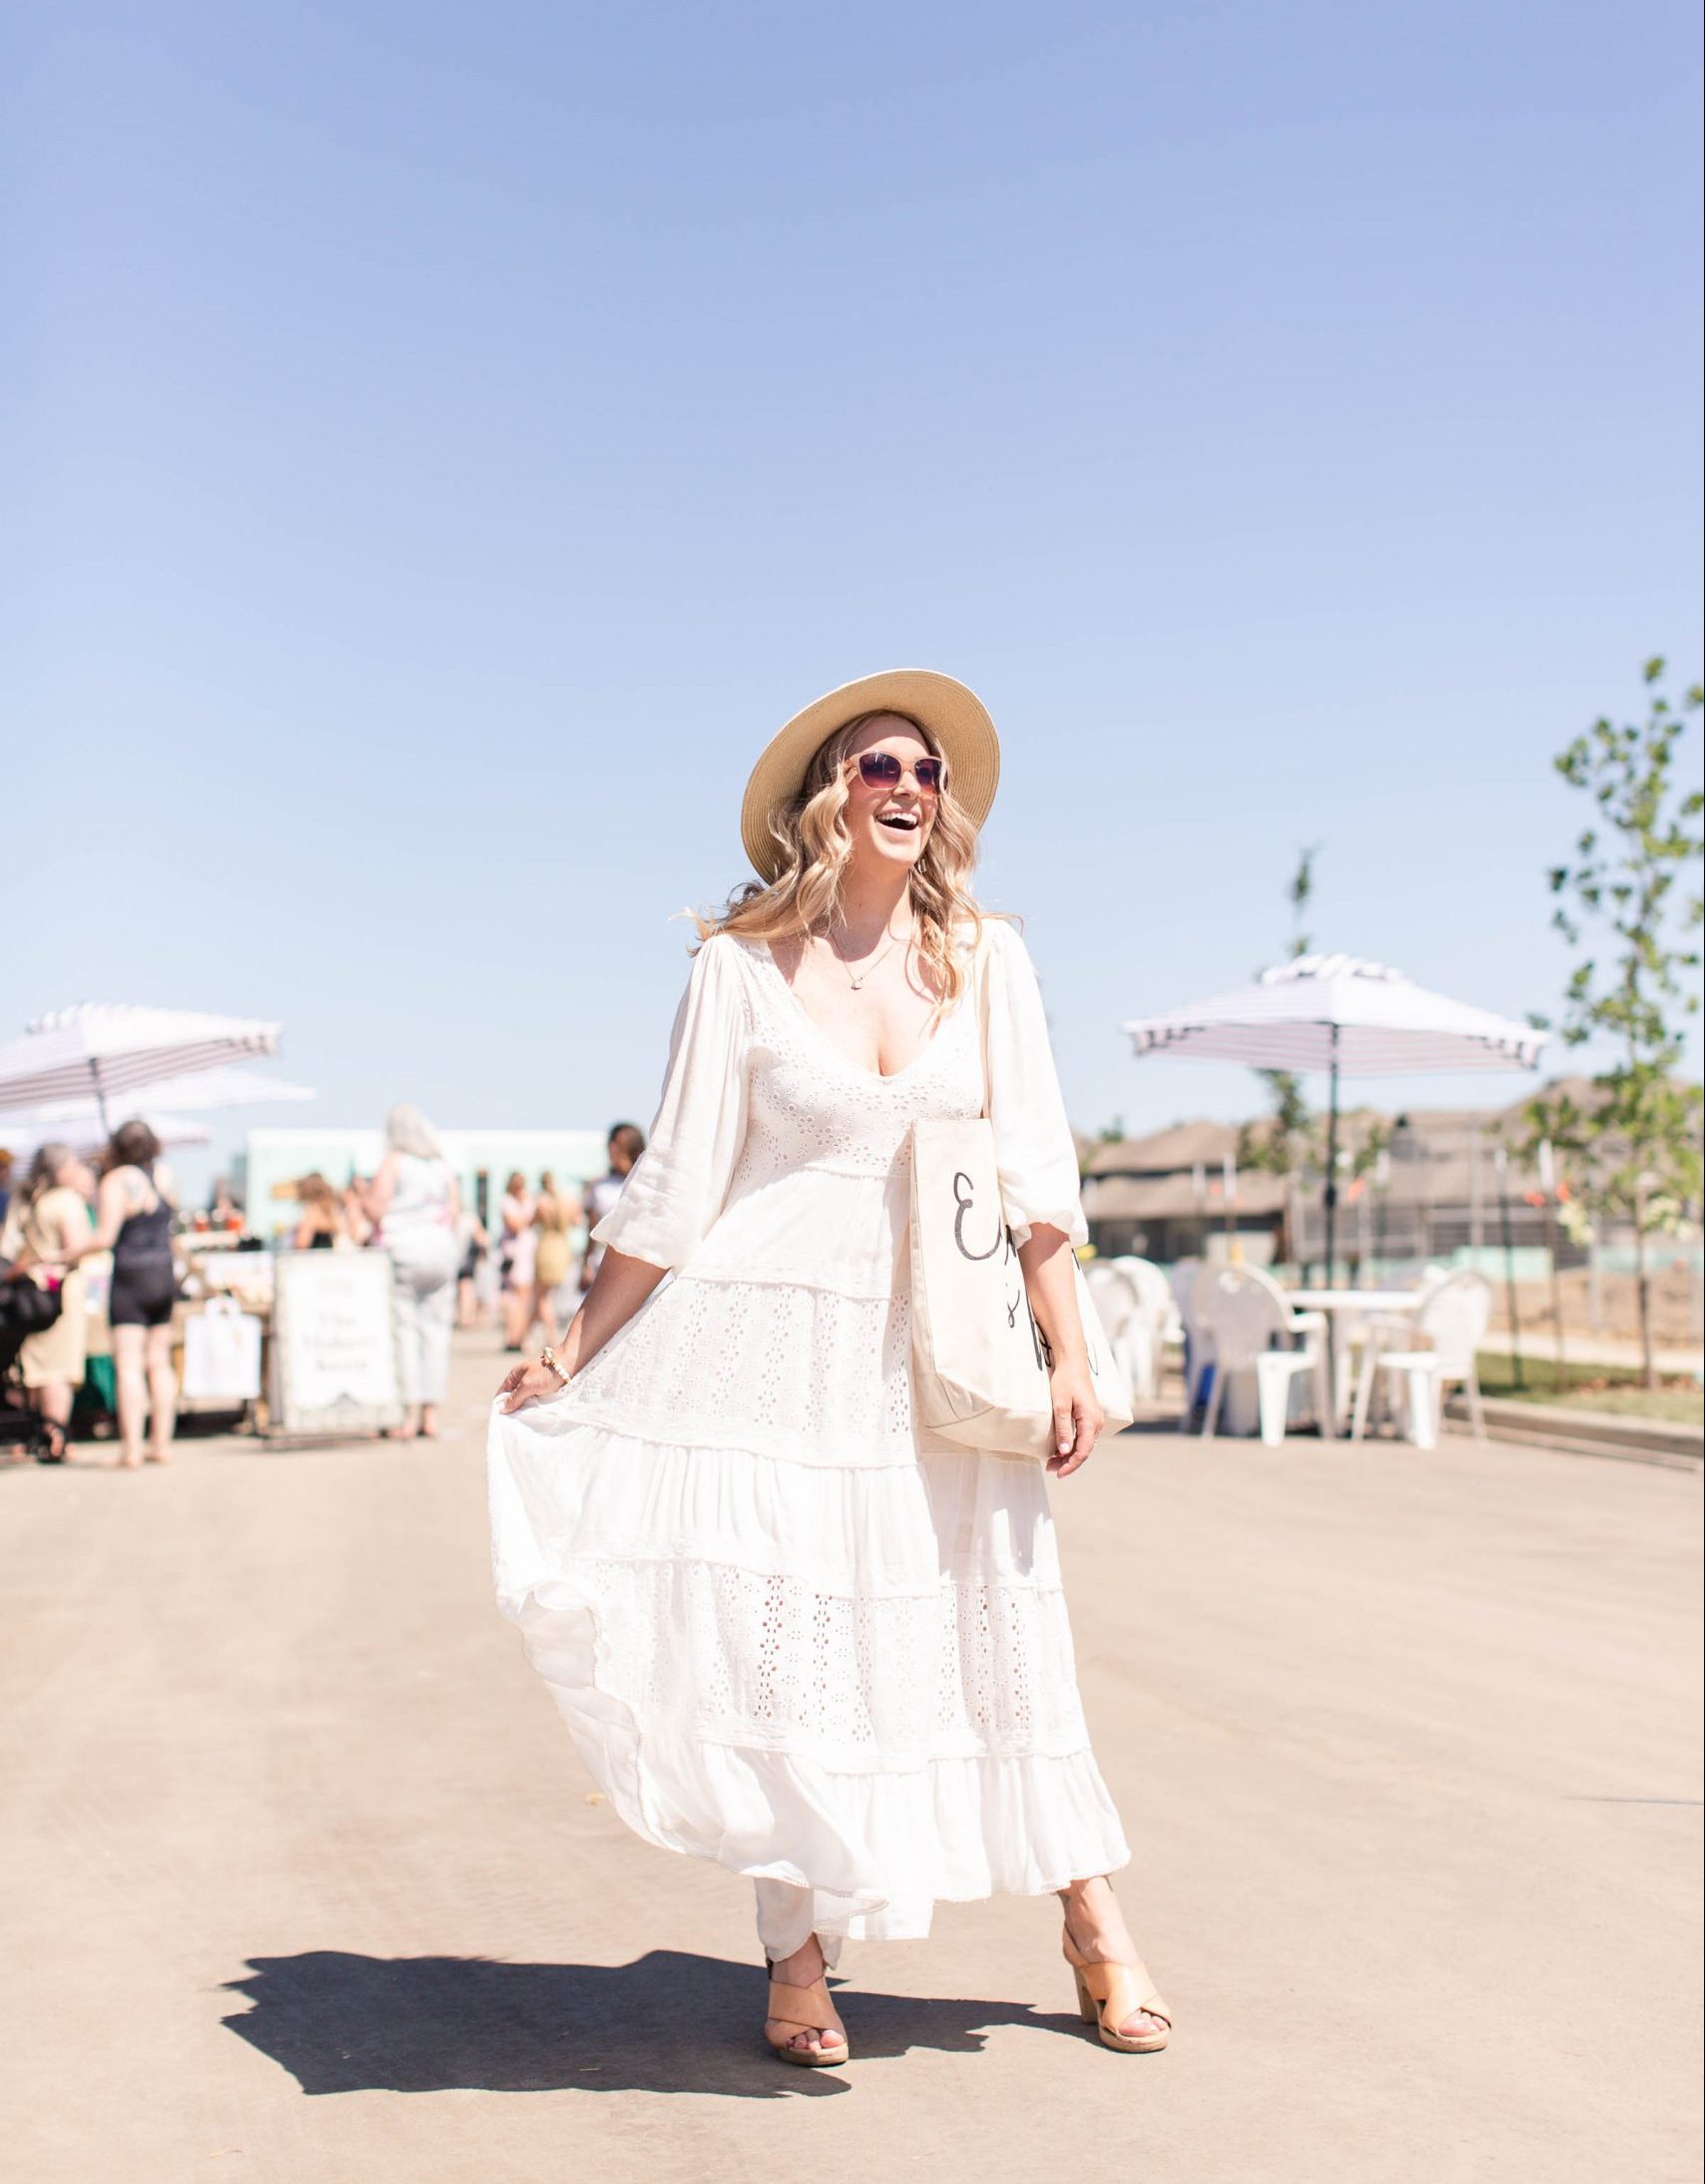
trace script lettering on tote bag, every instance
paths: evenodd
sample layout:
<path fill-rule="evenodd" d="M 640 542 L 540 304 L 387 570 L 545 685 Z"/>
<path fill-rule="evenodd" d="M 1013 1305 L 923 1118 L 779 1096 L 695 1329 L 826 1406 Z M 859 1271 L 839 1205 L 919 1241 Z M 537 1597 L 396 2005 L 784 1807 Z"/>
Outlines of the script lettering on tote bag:
<path fill-rule="evenodd" d="M 1012 1255 L 1011 1231 L 998 1216 L 995 1238 L 986 1251 L 974 1252 L 966 1245 L 964 1233 L 965 1215 L 972 1210 L 974 1185 L 970 1176 L 964 1170 L 956 1170 L 953 1177 L 953 1189 L 956 1208 L 954 1227 L 955 1244 L 962 1257 L 975 1263 L 991 1258 L 1004 1239 L 1009 1259 Z"/>
<path fill-rule="evenodd" d="M 1005 1306 L 1009 1331 L 1016 1331 L 1018 1313 L 1022 1308 L 1030 1331 L 1035 1362 L 1045 1371 L 1052 1368 L 1052 1352 L 1035 1321 L 1021 1271 L 1014 1276 L 1009 1271 L 1019 1264 L 1010 1228 L 999 1214 L 995 1238 L 986 1251 L 971 1251 L 965 1240 L 965 1216 L 974 1209 L 974 1181 L 964 1170 L 956 1170 L 952 1179 L 956 1210 L 953 1231 L 956 1249 L 964 1259 L 974 1264 L 990 1259 L 1005 1243 L 1002 1271 L 1007 1274 Z"/>

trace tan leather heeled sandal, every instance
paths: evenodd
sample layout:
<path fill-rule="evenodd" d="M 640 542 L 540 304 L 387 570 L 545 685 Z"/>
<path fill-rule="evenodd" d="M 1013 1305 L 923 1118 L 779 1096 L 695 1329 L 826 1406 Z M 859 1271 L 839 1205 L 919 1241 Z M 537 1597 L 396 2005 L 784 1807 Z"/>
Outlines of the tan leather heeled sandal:
<path fill-rule="evenodd" d="M 805 2067 L 834 2067 L 850 2060 L 850 2048 L 844 2035 L 833 2028 L 837 2013 L 828 1991 L 826 1974 L 804 1986 L 776 1978 L 772 1960 L 765 1959 L 770 1979 L 765 2039 L 780 2060 Z M 788 2044 L 801 2031 L 816 2034 L 819 2044 L 814 2047 L 799 2047 Z M 786 2028 L 782 2039 L 775 2038 L 767 2027 L 770 2021 Z"/>
<path fill-rule="evenodd" d="M 1172 2023 L 1170 2013 L 1141 1960 L 1133 1964 L 1089 1961 L 1078 1951 L 1067 1928 L 1062 1929 L 1062 1948 L 1067 1962 L 1073 1968 L 1081 2019 L 1097 2025 L 1101 2043 L 1116 2051 L 1134 2053 L 1158 2052 L 1168 2044 Z M 1161 2020 L 1162 2029 L 1129 2037 L 1118 2028 L 1140 2011 Z"/>

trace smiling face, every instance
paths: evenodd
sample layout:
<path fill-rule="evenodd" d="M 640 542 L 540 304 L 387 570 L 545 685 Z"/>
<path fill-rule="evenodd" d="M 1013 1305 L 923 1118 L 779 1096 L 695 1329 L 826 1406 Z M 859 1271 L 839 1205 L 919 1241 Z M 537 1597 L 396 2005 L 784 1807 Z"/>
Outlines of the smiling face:
<path fill-rule="evenodd" d="M 849 792 L 846 819 L 856 861 L 877 860 L 886 865 L 913 866 L 922 854 L 937 813 L 938 796 L 919 787 L 915 772 L 916 762 L 935 756 L 915 727 L 897 716 L 878 715 L 863 724 L 848 747 L 845 769 Z M 864 753 L 882 752 L 900 761 L 901 779 L 892 785 L 868 785 L 861 777 L 857 762 Z"/>

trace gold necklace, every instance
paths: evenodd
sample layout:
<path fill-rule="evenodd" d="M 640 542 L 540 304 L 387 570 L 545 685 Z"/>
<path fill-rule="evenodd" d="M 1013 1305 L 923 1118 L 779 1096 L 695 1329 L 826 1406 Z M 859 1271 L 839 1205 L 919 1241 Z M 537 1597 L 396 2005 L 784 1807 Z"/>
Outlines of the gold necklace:
<path fill-rule="evenodd" d="M 909 940 L 914 934 L 914 924 L 902 934 L 890 935 L 886 946 L 866 963 L 861 973 L 855 976 L 832 933 L 826 935 L 832 950 L 847 972 L 852 990 L 858 991 L 875 969 L 899 943 L 902 938 Z"/>

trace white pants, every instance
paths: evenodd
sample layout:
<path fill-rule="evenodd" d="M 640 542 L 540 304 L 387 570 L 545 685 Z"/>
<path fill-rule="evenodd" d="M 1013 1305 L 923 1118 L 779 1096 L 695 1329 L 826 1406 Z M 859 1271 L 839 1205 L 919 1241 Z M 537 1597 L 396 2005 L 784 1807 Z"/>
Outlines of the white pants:
<path fill-rule="evenodd" d="M 439 1403 L 445 1395 L 454 1305 L 456 1261 L 448 1243 L 443 1249 L 421 1257 L 391 1255 L 394 1277 L 393 1289 L 401 1401 L 407 1404 Z"/>
<path fill-rule="evenodd" d="M 775 1880 L 762 1879 L 755 1881 L 758 1934 L 766 1957 L 773 1962 L 780 1961 L 802 1947 L 814 1929 L 814 1891 Z M 834 1968 L 840 1957 L 842 1935 L 819 1935 L 827 1967 Z"/>

